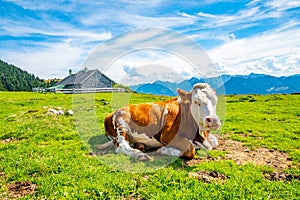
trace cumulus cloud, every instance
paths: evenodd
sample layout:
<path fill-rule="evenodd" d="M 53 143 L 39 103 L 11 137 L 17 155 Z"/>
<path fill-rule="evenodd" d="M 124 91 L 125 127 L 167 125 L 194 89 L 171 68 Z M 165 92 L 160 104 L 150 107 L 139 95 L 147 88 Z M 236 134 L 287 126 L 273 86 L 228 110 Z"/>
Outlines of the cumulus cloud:
<path fill-rule="evenodd" d="M 236 74 L 245 75 L 250 73 L 269 74 L 276 76 L 287 76 L 295 74 L 300 74 L 300 67 L 299 69 L 300 61 L 300 55 L 297 51 L 288 55 L 278 56 L 269 56 L 261 58 L 233 64 L 225 62 L 221 62 L 215 63 L 220 73 L 225 74 L 229 74 L 234 75 Z"/>
<path fill-rule="evenodd" d="M 170 67 L 154 64 L 150 65 L 145 65 L 137 67 L 137 68 L 133 67 L 130 71 L 126 70 L 128 72 L 118 81 L 122 84 L 127 85 L 134 85 L 142 83 L 150 83 L 154 82 L 158 80 L 163 81 L 175 82 L 179 82 L 184 80 L 184 77 L 176 71 L 175 67 Z"/>
<path fill-rule="evenodd" d="M 300 31 L 299 27 L 294 29 L 282 30 L 283 29 L 270 31 L 263 34 L 254 36 L 249 38 L 239 39 L 234 40 L 210 50 L 208 52 L 214 62 L 219 63 L 219 66 L 224 66 L 223 69 L 229 73 L 242 73 L 246 74 L 252 71 L 263 73 L 278 74 L 291 74 L 299 72 L 295 69 L 296 65 L 300 65 L 297 52 L 300 51 L 300 37 L 291 37 L 291 35 L 296 35 Z"/>

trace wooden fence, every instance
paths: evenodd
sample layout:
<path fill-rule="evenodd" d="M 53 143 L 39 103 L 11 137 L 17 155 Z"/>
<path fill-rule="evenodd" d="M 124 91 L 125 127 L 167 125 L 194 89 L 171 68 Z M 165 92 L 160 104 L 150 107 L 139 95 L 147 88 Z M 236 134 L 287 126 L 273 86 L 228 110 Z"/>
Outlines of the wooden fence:
<path fill-rule="evenodd" d="M 88 93 L 93 93 L 110 92 L 125 92 L 125 88 L 90 88 L 72 89 L 55 89 L 57 88 L 53 89 L 49 89 L 35 88 L 34 87 L 33 92 L 47 92 L 60 93 L 71 94 Z"/>

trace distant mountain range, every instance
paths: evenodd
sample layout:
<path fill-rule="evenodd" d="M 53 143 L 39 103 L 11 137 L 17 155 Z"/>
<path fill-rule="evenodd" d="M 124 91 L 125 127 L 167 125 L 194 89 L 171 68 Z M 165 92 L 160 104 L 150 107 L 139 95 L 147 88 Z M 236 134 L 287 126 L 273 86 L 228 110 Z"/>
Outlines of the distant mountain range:
<path fill-rule="evenodd" d="M 262 74 L 255 74 L 253 73 L 248 75 L 223 75 L 218 77 L 203 79 L 193 78 L 177 83 L 168 82 L 162 81 L 154 81 L 156 82 L 130 86 L 131 90 L 141 93 L 145 93 L 158 95 L 177 96 L 176 88 L 180 88 L 187 91 L 191 90 L 194 84 L 204 82 L 209 83 L 212 87 L 216 89 L 218 94 L 275 94 L 279 93 L 281 94 L 300 93 L 300 74 L 289 76 L 276 77 L 268 75 Z"/>

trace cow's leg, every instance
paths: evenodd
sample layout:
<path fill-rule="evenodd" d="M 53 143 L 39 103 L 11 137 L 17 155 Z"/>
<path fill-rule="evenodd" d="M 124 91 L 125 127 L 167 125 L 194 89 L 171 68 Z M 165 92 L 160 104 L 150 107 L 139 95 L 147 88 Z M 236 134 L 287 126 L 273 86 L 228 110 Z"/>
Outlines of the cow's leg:
<path fill-rule="evenodd" d="M 195 145 L 195 146 L 197 149 L 208 150 L 212 150 L 213 148 L 210 143 L 206 140 L 205 140 L 201 143 L 197 141 L 194 141 Z"/>
<path fill-rule="evenodd" d="M 195 150 L 194 146 L 191 142 L 191 141 L 184 137 L 177 135 L 168 145 L 161 148 L 156 151 L 157 154 L 167 156 L 173 156 L 180 157 L 184 158 L 191 159 L 193 158 L 195 154 Z"/>
<path fill-rule="evenodd" d="M 196 138 L 194 139 L 194 143 L 196 147 L 197 148 L 205 150 L 212 150 L 212 149 L 217 147 L 218 143 L 218 141 L 217 137 L 212 134 L 208 131 L 204 131 L 196 135 Z"/>
<path fill-rule="evenodd" d="M 117 144 L 116 153 L 122 153 L 138 160 L 143 161 L 151 160 L 151 157 L 137 149 L 132 148 L 129 144 L 128 140 L 127 139 L 127 134 L 130 130 L 131 131 L 129 126 L 128 125 L 128 124 L 124 119 L 123 117 L 116 117 L 115 120 L 115 127 L 117 131 L 117 136 L 116 141 L 117 139 Z"/>
<path fill-rule="evenodd" d="M 219 143 L 218 144 L 218 140 L 216 136 L 212 134 L 209 134 L 208 139 L 209 143 L 211 144 L 212 148 L 216 148 L 217 147 Z"/>
<path fill-rule="evenodd" d="M 165 146 L 160 148 L 155 152 L 153 153 L 156 155 L 168 156 L 172 156 L 179 157 L 180 156 L 182 152 L 179 150 L 173 147 Z"/>

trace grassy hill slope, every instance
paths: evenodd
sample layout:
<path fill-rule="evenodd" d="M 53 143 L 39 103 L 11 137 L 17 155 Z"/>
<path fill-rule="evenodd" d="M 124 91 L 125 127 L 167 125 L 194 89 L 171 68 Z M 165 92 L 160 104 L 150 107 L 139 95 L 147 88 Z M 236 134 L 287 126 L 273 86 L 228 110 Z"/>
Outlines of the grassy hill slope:
<path fill-rule="evenodd" d="M 42 87 L 45 85 L 44 81 L 40 79 L 34 75 L 27 72 L 13 65 L 7 63 L 1 60 L 0 61 L 0 91 L 32 91 L 32 88 L 37 87 Z"/>

